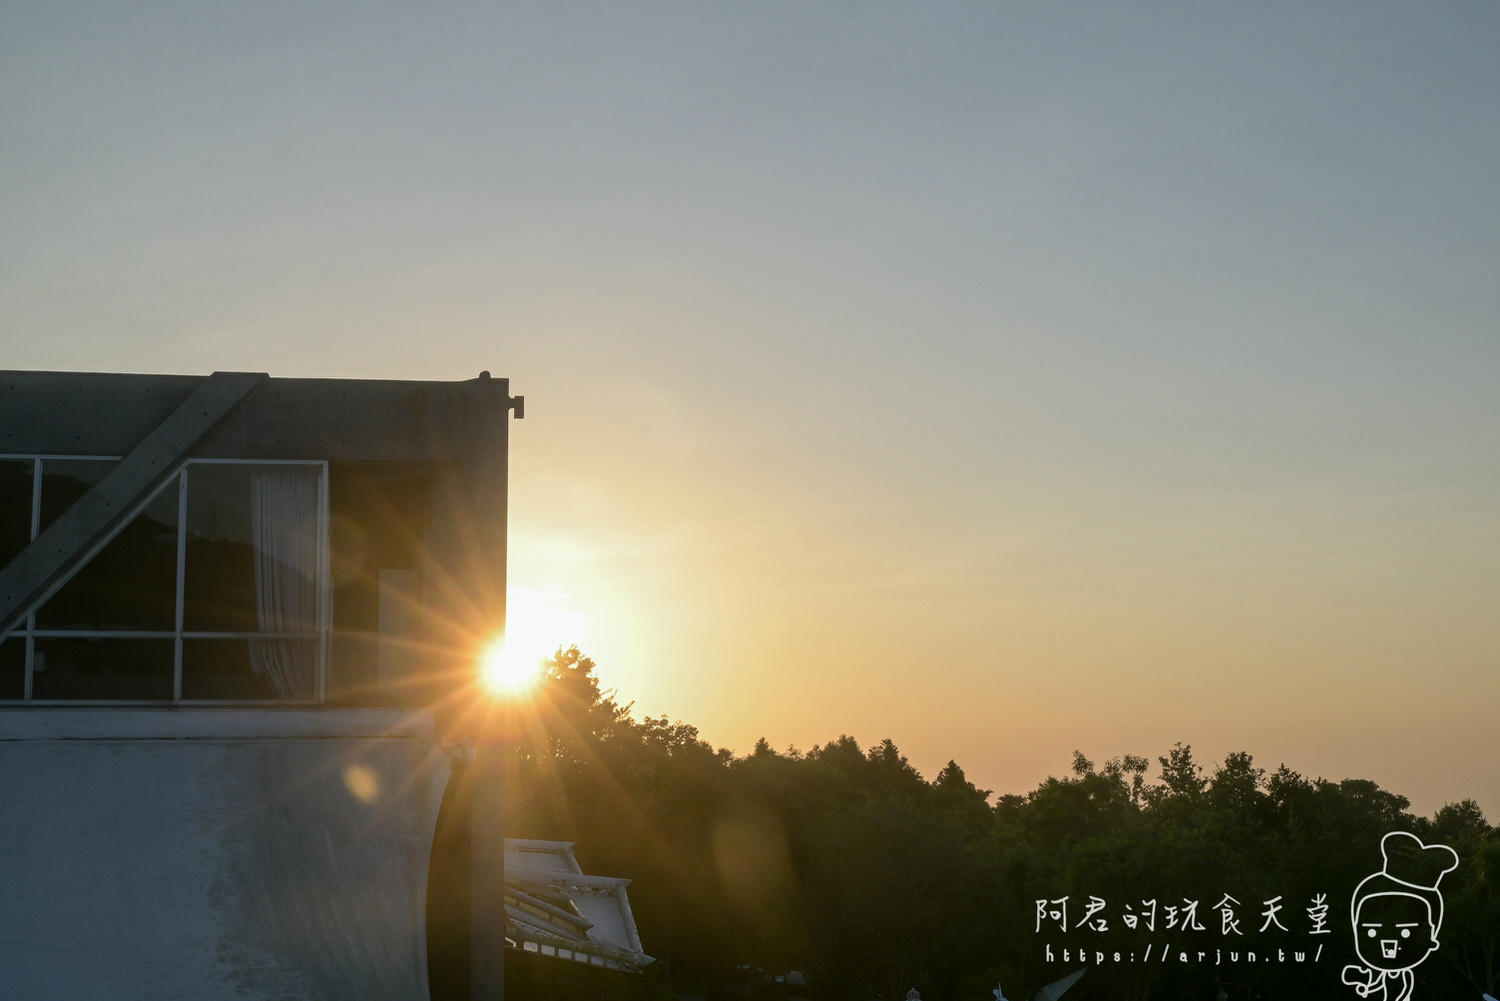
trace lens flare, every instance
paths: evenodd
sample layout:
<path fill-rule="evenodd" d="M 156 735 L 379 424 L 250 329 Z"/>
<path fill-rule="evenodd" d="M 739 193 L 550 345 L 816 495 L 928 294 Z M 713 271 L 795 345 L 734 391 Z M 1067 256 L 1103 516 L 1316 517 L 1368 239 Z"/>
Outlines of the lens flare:
<path fill-rule="evenodd" d="M 503 640 L 496 640 L 483 654 L 480 676 L 485 687 L 495 694 L 512 695 L 522 692 L 534 685 L 541 675 L 543 662 L 541 657 L 528 659 L 526 655 L 510 649 Z"/>
<path fill-rule="evenodd" d="M 343 776 L 346 787 L 352 796 L 367 805 L 375 803 L 380 797 L 380 783 L 378 774 L 369 766 L 358 763 L 351 763 L 344 768 Z"/>
<path fill-rule="evenodd" d="M 482 654 L 479 673 L 483 685 L 494 694 L 514 696 L 525 692 L 541 678 L 545 661 L 558 649 L 586 642 L 589 630 L 587 616 L 569 606 L 566 593 L 556 588 L 548 590 L 518 588 L 507 591 L 507 634 L 490 645 Z"/>

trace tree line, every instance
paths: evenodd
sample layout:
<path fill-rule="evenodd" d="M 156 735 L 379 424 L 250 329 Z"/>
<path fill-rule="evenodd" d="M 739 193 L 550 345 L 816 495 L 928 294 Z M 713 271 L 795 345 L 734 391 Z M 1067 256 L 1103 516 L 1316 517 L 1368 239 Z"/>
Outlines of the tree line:
<path fill-rule="evenodd" d="M 716 1001 L 765 998 L 898 999 L 915 986 L 926 1001 L 989 1001 L 997 984 L 1018 1001 L 1080 967 L 1088 970 L 1068 998 L 1353 998 L 1338 970 L 1355 959 L 1348 905 L 1356 884 L 1379 867 L 1381 835 L 1400 829 L 1456 849 L 1461 865 L 1444 879 L 1441 948 L 1417 969 L 1418 996 L 1471 998 L 1500 988 L 1500 837 L 1472 800 L 1446 805 L 1429 819 L 1411 814 L 1408 800 L 1367 780 L 1308 778 L 1283 765 L 1269 772 L 1243 751 L 1205 767 L 1180 743 L 1152 762 L 1131 753 L 1097 763 L 1078 751 L 1063 776 L 1048 778 L 1027 794 L 992 797 L 951 760 L 931 781 L 923 778 L 889 738 L 867 747 L 845 734 L 806 750 L 775 751 L 763 738 L 743 757 L 709 744 L 691 724 L 634 714 L 600 686 L 591 660 L 574 647 L 552 656 L 535 696 L 509 712 L 506 831 L 515 836 L 574 841 L 585 871 L 631 878 L 630 899 L 646 950 L 658 959 L 645 976 L 548 984 L 546 995 L 669 997 L 688 992 Z M 796 970 L 808 984 L 790 987 L 776 976 Z"/>

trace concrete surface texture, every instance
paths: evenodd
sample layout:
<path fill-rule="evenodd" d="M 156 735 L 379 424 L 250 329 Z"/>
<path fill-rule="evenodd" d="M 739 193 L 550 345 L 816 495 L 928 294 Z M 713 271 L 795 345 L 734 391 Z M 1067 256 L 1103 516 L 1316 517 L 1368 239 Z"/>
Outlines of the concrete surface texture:
<path fill-rule="evenodd" d="M 0 996 L 42 1001 L 273 999 L 428 999 L 425 930 L 426 884 L 437 812 L 449 769 L 428 713 L 419 710 L 111 709 L 0 711 Z"/>

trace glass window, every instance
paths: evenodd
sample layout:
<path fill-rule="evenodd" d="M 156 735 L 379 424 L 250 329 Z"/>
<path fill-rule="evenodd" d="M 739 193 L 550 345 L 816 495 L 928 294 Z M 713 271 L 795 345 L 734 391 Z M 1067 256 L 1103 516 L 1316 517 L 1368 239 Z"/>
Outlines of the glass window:
<path fill-rule="evenodd" d="M 318 660 L 317 639 L 264 641 L 245 638 L 188 638 L 183 639 L 182 699 L 271 699 L 282 697 L 285 689 L 295 695 L 298 687 L 307 686 L 301 697 L 315 696 L 313 667 Z M 287 679 L 287 665 L 305 665 L 305 676 L 301 682 Z"/>
<path fill-rule="evenodd" d="M 25 653 L 25 638 L 20 636 L 11 636 L 0 642 L 0 699 L 20 699 L 24 697 Z"/>
<path fill-rule="evenodd" d="M 176 629 L 176 568 L 178 496 L 174 481 L 39 609 L 36 618 L 37 629 L 160 631 L 170 632 Z M 51 464 L 44 464 L 44 499 Z"/>
<path fill-rule="evenodd" d="M 253 467 L 242 465 L 200 464 L 188 469 L 184 606 L 184 629 L 190 631 L 258 631 L 255 581 L 255 556 L 252 538 L 251 509 L 251 482 Z"/>
<path fill-rule="evenodd" d="M 122 700 L 169 700 L 173 697 L 174 642 L 170 639 L 75 637 L 36 637 L 34 641 L 33 666 L 33 697 L 39 699 Z"/>
<path fill-rule="evenodd" d="M 326 640 L 327 512 L 326 465 L 322 463 L 190 462 L 0 644 L 0 700 L 33 699 L 126 700 L 321 700 Z M 29 544 L 35 522 L 45 529 L 108 473 L 115 460 L 0 456 L 0 553 L 8 559 Z M 33 482 L 39 464 L 40 490 Z"/>
<path fill-rule="evenodd" d="M 184 630 L 190 632 L 246 632 L 305 633 L 319 630 L 321 529 L 320 466 L 260 464 L 252 466 L 203 464 L 189 468 L 184 601 Z"/>
<path fill-rule="evenodd" d="M 39 531 L 43 531 L 108 472 L 117 460 L 71 459 L 45 459 L 42 464 L 42 484 Z"/>
<path fill-rule="evenodd" d="M 0 459 L 0 566 L 7 564 L 30 542 L 31 518 L 33 502 L 33 461 L 29 459 Z"/>

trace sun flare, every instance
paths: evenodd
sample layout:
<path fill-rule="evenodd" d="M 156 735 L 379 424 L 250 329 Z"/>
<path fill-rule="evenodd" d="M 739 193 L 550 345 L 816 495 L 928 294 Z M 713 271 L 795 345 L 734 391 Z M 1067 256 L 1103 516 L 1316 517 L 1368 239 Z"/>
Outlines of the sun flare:
<path fill-rule="evenodd" d="M 588 616 L 568 606 L 566 593 L 556 589 L 544 591 L 526 588 L 507 591 L 507 630 L 505 636 L 496 640 L 485 649 L 481 657 L 480 676 L 484 686 L 494 693 L 513 696 L 524 692 L 536 684 L 542 675 L 544 662 L 558 649 L 585 642 L 588 632 Z"/>
<path fill-rule="evenodd" d="M 500 694 L 514 694 L 522 692 L 535 684 L 542 672 L 542 663 L 540 659 L 533 663 L 529 663 L 516 657 L 506 646 L 503 640 L 496 640 L 483 654 L 480 673 L 484 686 L 492 692 Z"/>

